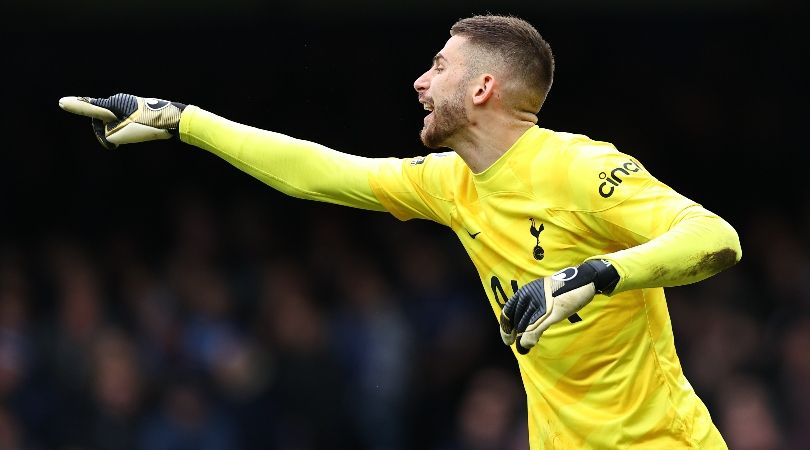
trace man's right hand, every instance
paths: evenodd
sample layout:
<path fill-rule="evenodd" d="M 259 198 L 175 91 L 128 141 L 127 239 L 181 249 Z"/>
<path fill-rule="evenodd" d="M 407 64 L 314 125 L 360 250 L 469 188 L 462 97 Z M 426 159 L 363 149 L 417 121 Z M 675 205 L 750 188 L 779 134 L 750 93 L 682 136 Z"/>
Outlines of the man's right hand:
<path fill-rule="evenodd" d="M 170 138 L 178 134 L 180 116 L 186 105 L 153 98 L 142 98 L 127 94 L 117 94 L 108 98 L 64 97 L 59 100 L 59 106 L 66 111 L 91 118 L 93 130 L 100 144 L 109 150 L 123 144 Z"/>

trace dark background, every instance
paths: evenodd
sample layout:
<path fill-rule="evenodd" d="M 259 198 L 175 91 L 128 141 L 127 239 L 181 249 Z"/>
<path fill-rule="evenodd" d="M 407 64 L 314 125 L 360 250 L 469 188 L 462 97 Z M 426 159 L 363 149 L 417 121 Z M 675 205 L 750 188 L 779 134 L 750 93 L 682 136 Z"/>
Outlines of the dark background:
<path fill-rule="evenodd" d="M 516 14 L 532 22 L 553 47 L 557 64 L 554 86 L 540 116 L 540 126 L 608 141 L 640 160 L 658 178 L 732 222 L 742 238 L 743 263 L 701 284 L 667 290 L 683 368 L 733 449 L 806 448 L 810 439 L 810 358 L 808 225 L 810 208 L 806 130 L 808 40 L 802 27 L 808 17 L 796 2 L 763 2 L 508 2 L 301 2 L 282 4 L 243 0 L 228 2 L 9 4 L 2 17 L 3 95 L 0 196 L 0 449 L 11 448 L 342 448 L 525 448 L 525 408 L 515 362 L 502 343 L 471 264 L 450 233 L 431 223 L 401 223 L 390 216 L 291 199 L 264 186 L 211 155 L 178 142 L 145 143 L 105 152 L 93 139 L 88 120 L 61 112 L 56 101 L 66 95 L 106 96 L 122 92 L 194 104 L 234 120 L 366 156 L 412 156 L 427 153 L 417 138 L 424 113 L 411 86 L 446 40 L 449 28 L 457 18 L 484 12 Z"/>

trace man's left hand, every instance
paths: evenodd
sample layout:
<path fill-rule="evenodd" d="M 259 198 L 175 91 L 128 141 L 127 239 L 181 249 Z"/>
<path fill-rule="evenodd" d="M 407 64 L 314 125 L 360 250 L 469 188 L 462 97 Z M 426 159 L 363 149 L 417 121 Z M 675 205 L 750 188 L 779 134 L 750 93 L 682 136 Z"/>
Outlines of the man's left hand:
<path fill-rule="evenodd" d="M 605 260 L 595 259 L 589 260 L 578 266 L 564 269 L 550 276 L 535 280 L 520 288 L 516 294 L 507 301 L 502 310 L 500 320 L 500 331 L 503 342 L 507 345 L 511 345 L 517 341 L 517 349 L 520 354 L 526 354 L 538 341 L 541 335 L 552 325 L 574 314 L 590 302 L 597 293 L 609 294 L 619 281 L 618 273 L 611 263 Z"/>

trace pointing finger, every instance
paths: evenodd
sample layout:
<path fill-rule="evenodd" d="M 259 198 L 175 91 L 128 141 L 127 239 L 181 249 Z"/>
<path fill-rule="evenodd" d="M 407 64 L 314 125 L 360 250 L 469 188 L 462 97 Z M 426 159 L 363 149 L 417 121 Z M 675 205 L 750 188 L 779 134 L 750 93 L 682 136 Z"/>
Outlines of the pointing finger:
<path fill-rule="evenodd" d="M 107 109 L 93 104 L 93 99 L 88 97 L 83 97 L 67 96 L 69 97 L 64 97 L 59 100 L 59 106 L 64 110 L 68 112 L 101 120 L 107 122 L 118 120 L 114 113 Z"/>

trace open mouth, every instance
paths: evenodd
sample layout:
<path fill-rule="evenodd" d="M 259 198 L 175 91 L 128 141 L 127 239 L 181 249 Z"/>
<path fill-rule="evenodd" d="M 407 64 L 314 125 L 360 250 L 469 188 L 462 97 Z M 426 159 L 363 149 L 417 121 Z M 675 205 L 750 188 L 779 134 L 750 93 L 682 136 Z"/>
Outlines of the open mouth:
<path fill-rule="evenodd" d="M 420 97 L 419 102 L 423 105 L 423 109 L 427 111 L 431 112 L 434 110 L 434 106 L 433 102 L 429 100 L 425 97 Z"/>
<path fill-rule="evenodd" d="M 432 116 L 434 110 L 434 106 L 432 103 L 425 101 L 421 101 L 422 104 L 425 111 L 427 111 L 430 113 L 425 116 L 424 121 L 427 122 L 427 119 Z"/>

